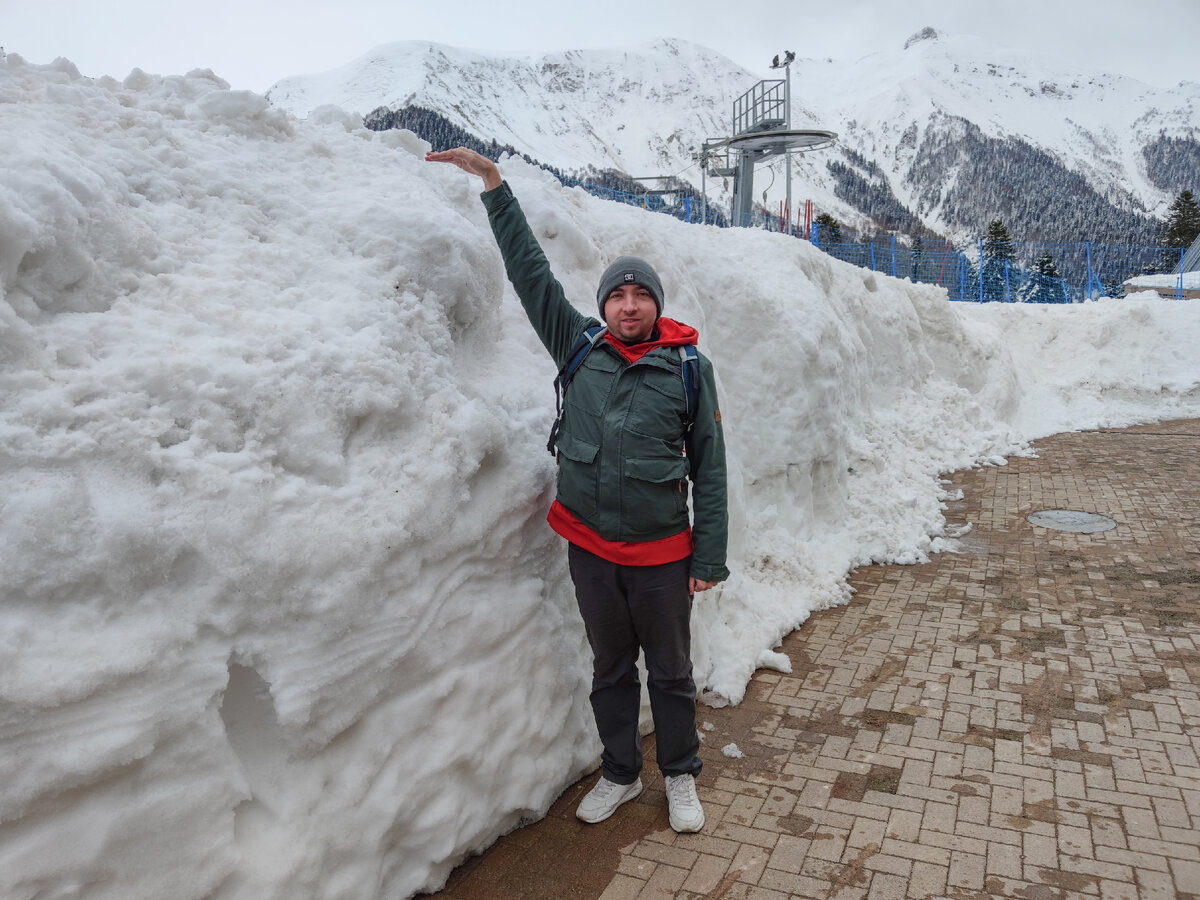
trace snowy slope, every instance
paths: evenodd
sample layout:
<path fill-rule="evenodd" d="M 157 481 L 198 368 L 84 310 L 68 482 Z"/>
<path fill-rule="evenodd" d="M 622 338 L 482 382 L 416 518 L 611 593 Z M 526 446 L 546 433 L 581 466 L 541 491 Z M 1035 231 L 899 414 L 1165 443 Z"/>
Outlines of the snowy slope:
<path fill-rule="evenodd" d="M 761 79 L 780 77 L 783 72 L 748 72 L 712 50 L 677 40 L 665 40 L 623 51 L 567 51 L 536 57 L 487 56 L 424 42 L 389 43 L 332 72 L 284 78 L 267 93 L 272 103 L 300 116 L 325 103 L 362 113 L 414 104 L 432 108 L 483 139 L 494 139 L 560 168 L 615 167 L 633 176 L 677 174 L 699 187 L 700 173 L 691 157 L 703 139 L 730 134 L 733 100 Z M 1200 84 L 1190 82 L 1162 90 L 1126 77 L 1064 69 L 1059 63 L 996 48 L 970 36 L 942 35 L 929 31 L 897 43 L 896 49 L 853 60 L 798 59 L 792 67 L 793 127 L 826 128 L 840 133 L 840 143 L 882 166 L 897 197 L 917 213 L 919 186 L 907 182 L 918 142 L 959 118 L 975 123 L 989 138 L 1020 138 L 1054 156 L 1112 202 L 1162 216 L 1172 195 L 1148 181 L 1141 147 L 1160 134 L 1195 137 L 1200 115 Z M 844 222 L 861 222 L 861 214 L 837 198 L 826 164 L 838 151 L 821 151 L 795 160 L 793 198 L 809 199 Z M 767 188 L 772 202 L 785 195 L 782 162 L 757 177 L 756 194 Z M 927 225 L 950 232 L 957 229 L 934 208 L 920 211 Z M 713 196 L 723 195 L 721 186 L 708 179 Z"/>
<path fill-rule="evenodd" d="M 590 665 L 560 542 L 545 524 L 555 471 L 545 449 L 553 371 L 508 285 L 472 178 L 426 162 L 413 135 L 363 131 L 354 115 L 326 107 L 302 122 L 204 71 L 169 78 L 83 79 L 69 62 L 34 68 L 13 54 L 0 58 L 0 677 L 0 897 L 400 899 L 441 884 L 455 863 L 547 806 L 599 758 L 587 697 Z M 696 598 L 694 667 L 708 698 L 738 700 L 754 667 L 788 665 L 772 647 L 815 609 L 849 600 L 845 573 L 867 559 L 912 561 L 945 546 L 938 473 L 1021 449 L 1022 441 L 1056 429 L 1200 415 L 1196 302 L 1105 301 L 1058 310 L 951 306 L 939 290 L 866 273 L 785 236 L 697 227 L 560 188 L 551 176 L 513 160 L 503 166 L 568 294 L 589 311 L 599 272 L 625 251 L 654 259 L 664 279 L 668 313 L 697 327 L 718 372 L 732 477 L 730 581 Z M 1154 366 L 1122 347 L 1153 347 Z"/>

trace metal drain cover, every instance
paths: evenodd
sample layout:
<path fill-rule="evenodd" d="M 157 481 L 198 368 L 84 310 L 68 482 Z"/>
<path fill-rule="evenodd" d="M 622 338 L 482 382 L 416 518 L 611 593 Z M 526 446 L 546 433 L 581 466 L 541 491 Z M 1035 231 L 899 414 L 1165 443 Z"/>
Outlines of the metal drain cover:
<path fill-rule="evenodd" d="M 1117 522 L 1109 517 L 1099 514 L 1073 510 L 1059 509 L 1037 511 L 1026 516 L 1028 522 L 1035 525 L 1060 531 L 1080 533 L 1095 533 L 1110 530 L 1117 527 Z"/>

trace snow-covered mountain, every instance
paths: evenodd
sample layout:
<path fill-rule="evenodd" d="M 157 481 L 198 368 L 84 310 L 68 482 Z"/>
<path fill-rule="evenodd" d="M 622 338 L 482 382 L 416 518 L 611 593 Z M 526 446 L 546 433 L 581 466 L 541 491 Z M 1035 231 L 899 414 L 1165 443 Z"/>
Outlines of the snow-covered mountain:
<path fill-rule="evenodd" d="M 910 231 L 921 225 L 952 237 L 977 235 L 992 217 L 1004 218 L 1015 238 L 1145 240 L 1175 194 L 1194 183 L 1200 160 L 1200 84 L 1188 82 L 1163 90 L 1126 77 L 1070 69 L 961 35 L 948 36 L 926 28 L 889 50 L 855 60 L 797 59 L 792 68 L 793 128 L 820 127 L 840 133 L 838 148 L 793 158 L 793 197 L 856 227 Z M 426 42 L 389 43 L 332 72 L 284 78 L 267 92 L 270 102 L 301 116 L 326 103 L 364 114 L 383 106 L 395 110 L 412 104 L 433 110 L 484 140 L 495 140 L 560 169 L 613 168 L 633 176 L 676 175 L 700 187 L 700 171 L 692 155 L 703 139 L 730 135 L 733 100 L 759 81 L 780 72 L 750 72 L 713 50 L 679 40 L 666 39 L 624 50 L 555 52 L 536 57 L 485 55 Z M 757 176 L 756 193 L 765 190 L 772 205 L 786 193 L 781 161 Z M 710 197 L 727 199 L 722 179 L 708 178 Z"/>
<path fill-rule="evenodd" d="M 690 154 L 701 138 L 728 133 L 731 102 L 756 80 L 749 72 L 712 50 L 681 41 L 665 40 L 630 50 L 594 51 L 573 50 L 535 58 L 490 56 L 425 42 L 402 42 L 385 45 L 331 73 L 288 78 L 274 85 L 266 94 L 272 103 L 302 117 L 319 105 L 331 104 L 364 114 L 380 106 L 396 109 L 412 104 L 435 110 L 481 138 L 509 144 L 542 161 L 567 169 L 588 167 L 615 168 L 635 176 L 662 174 L 693 165 Z"/>

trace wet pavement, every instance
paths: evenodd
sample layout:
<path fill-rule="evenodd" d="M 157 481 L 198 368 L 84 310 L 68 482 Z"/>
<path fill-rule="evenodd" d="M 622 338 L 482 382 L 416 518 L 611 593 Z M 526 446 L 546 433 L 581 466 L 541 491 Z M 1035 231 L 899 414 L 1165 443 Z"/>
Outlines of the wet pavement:
<path fill-rule="evenodd" d="M 849 578 L 857 593 L 847 606 L 818 612 L 782 643 L 793 673 L 758 672 L 738 707 L 698 707 L 704 766 L 697 783 L 708 821 L 700 835 L 677 835 L 669 829 L 662 779 L 650 766 L 643 775 L 646 791 L 602 824 L 587 826 L 574 819 L 574 809 L 596 775 L 568 788 L 542 821 L 517 830 L 455 870 L 438 900 L 721 900 L 1017 897 L 1032 900 L 1200 897 L 1200 419 L 1060 435 L 1034 442 L 1038 456 L 946 475 L 948 491 L 963 493 L 945 509 L 950 526 L 971 525 L 957 548 L 919 566 L 865 566 Z M 1034 525 L 1025 517 L 1042 509 L 1095 513 L 1117 522 L 1113 529 L 1084 534 Z M 735 759 L 721 750 L 733 742 L 744 756 Z M 644 754 L 654 760 L 652 735 Z"/>

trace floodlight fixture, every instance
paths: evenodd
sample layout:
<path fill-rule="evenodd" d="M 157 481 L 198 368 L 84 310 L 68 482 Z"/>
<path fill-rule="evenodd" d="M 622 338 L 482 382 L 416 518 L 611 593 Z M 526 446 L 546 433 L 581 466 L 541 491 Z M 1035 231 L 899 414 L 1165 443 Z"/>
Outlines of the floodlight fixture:
<path fill-rule="evenodd" d="M 774 69 L 785 68 L 791 64 L 795 59 L 795 53 L 789 50 L 785 52 L 782 63 L 778 54 L 774 56 L 770 68 Z"/>

